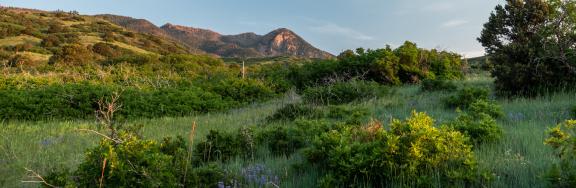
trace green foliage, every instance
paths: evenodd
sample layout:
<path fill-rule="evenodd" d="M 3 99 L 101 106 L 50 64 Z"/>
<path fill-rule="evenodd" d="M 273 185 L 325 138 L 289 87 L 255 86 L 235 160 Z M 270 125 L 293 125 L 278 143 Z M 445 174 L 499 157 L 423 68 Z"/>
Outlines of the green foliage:
<path fill-rule="evenodd" d="M 482 43 L 495 66 L 491 73 L 495 78 L 495 88 L 498 93 L 504 95 L 535 95 L 567 89 L 574 89 L 576 78 L 576 48 L 572 28 L 576 27 L 576 2 L 559 0 L 540 1 L 523 1 L 508 0 L 504 5 L 497 5 L 486 24 L 478 41 Z"/>
<path fill-rule="evenodd" d="M 494 118 L 488 114 L 481 112 L 467 112 L 469 113 L 460 112 L 458 117 L 453 121 L 449 123 L 449 126 L 457 130 L 470 137 L 471 141 L 475 144 L 480 144 L 492 142 L 495 142 L 501 139 L 502 135 L 502 128 L 499 126 Z"/>
<path fill-rule="evenodd" d="M 434 181 L 449 184 L 459 182 L 480 183 L 473 152 L 464 135 L 458 132 L 443 128 L 435 128 L 433 119 L 423 113 L 414 112 L 411 117 L 403 121 L 393 120 L 389 131 L 384 129 L 381 123 L 374 121 L 363 127 L 357 127 L 345 126 L 321 133 L 314 141 L 312 145 L 305 153 L 308 160 L 328 172 L 328 176 L 322 179 L 331 186 L 361 186 L 367 183 L 372 186 L 378 186 L 383 187 L 387 186 L 392 182 L 403 181 L 413 186 L 432 186 Z"/>
<path fill-rule="evenodd" d="M 336 119 L 345 120 L 355 116 L 365 117 L 369 115 L 369 110 L 364 108 L 351 108 L 343 106 L 329 106 L 328 108 L 328 112 L 327 117 Z"/>
<path fill-rule="evenodd" d="M 66 45 L 61 48 L 61 50 L 56 51 L 52 57 L 50 58 L 49 63 L 53 65 L 55 64 L 68 65 L 76 65 L 80 66 L 93 62 L 93 54 L 86 47 L 79 44 L 73 44 L 71 45 Z"/>
<path fill-rule="evenodd" d="M 175 139 L 167 138 L 161 143 L 154 141 L 142 139 L 132 133 L 125 131 L 120 131 L 118 137 L 119 142 L 107 139 L 103 139 L 100 144 L 86 153 L 85 158 L 76 171 L 72 173 L 66 170 L 56 171 L 46 177 L 46 181 L 53 185 L 71 187 L 96 187 L 101 186 L 142 187 L 177 187 L 181 186 L 192 187 L 214 187 L 220 182 L 224 180 L 224 172 L 212 165 L 197 167 L 193 167 L 186 157 L 187 145 L 181 137 Z"/>
<path fill-rule="evenodd" d="M 68 187 L 77 187 L 76 182 L 71 178 L 73 175 L 71 171 L 65 168 L 60 168 L 62 169 L 55 169 L 51 172 L 47 176 L 43 177 L 45 181 L 51 184 L 52 185 Z M 47 185 L 43 185 L 43 187 L 47 188 L 51 187 Z"/>
<path fill-rule="evenodd" d="M 257 137 L 258 143 L 262 144 L 266 144 L 271 152 L 276 155 L 289 155 L 293 153 L 297 150 L 305 146 L 305 139 L 303 129 L 292 127 L 277 126 L 273 127 L 267 127 L 258 133 Z"/>
<path fill-rule="evenodd" d="M 247 128 L 244 128 L 234 133 L 227 133 L 211 130 L 209 134 L 207 135 L 205 140 L 199 143 L 195 147 L 195 155 L 194 159 L 200 162 L 225 161 L 229 160 L 235 157 L 242 157 L 247 158 L 252 157 L 255 149 L 254 134 L 252 130 Z"/>
<path fill-rule="evenodd" d="M 100 99 L 119 89 L 117 86 L 96 85 L 84 83 L 78 84 L 57 84 L 28 89 L 0 89 L 0 104 L 6 108 L 0 108 L 0 119 L 42 120 L 45 119 L 79 119 L 92 118 L 97 107 L 96 102 Z M 180 116 L 189 115 L 194 113 L 219 111 L 232 108 L 239 105 L 239 101 L 225 100 L 220 95 L 194 87 L 183 88 L 162 88 L 154 90 L 143 90 L 132 88 L 124 88 L 120 101 L 123 105 L 123 110 L 119 115 L 129 118 L 147 118 L 167 116 Z"/>
<path fill-rule="evenodd" d="M 437 78 L 450 80 L 463 78 L 461 57 L 454 53 L 443 51 L 419 49 L 414 43 L 408 41 L 396 49 L 391 49 L 389 46 L 383 49 L 367 50 L 360 48 L 355 51 L 348 50 L 340 54 L 337 60 L 329 60 L 310 63 L 305 63 L 301 66 L 293 69 L 289 75 L 291 82 L 300 90 L 310 86 L 326 85 L 330 84 L 333 80 L 346 81 L 352 79 L 358 79 L 377 82 L 382 84 L 397 85 L 404 83 L 417 83 L 424 79 L 433 79 Z"/>
<path fill-rule="evenodd" d="M 67 85 L 58 85 L 43 87 L 35 89 L 20 90 L 0 89 L 0 103 L 3 108 L 0 108 L 0 119 L 12 119 L 33 120 L 59 118 L 80 118 L 93 117 L 97 100 L 109 94 L 110 88 L 95 86 L 84 84 L 71 84 Z"/>
<path fill-rule="evenodd" d="M 467 110 L 475 114 L 484 113 L 494 118 L 500 118 L 504 116 L 504 114 L 500 105 L 499 105 L 494 101 L 480 99 L 478 100 L 477 100 L 471 104 L 470 105 Z"/>
<path fill-rule="evenodd" d="M 62 43 L 61 39 L 56 35 L 52 34 L 48 35 L 46 35 L 41 42 L 41 46 L 48 48 L 55 47 L 59 47 Z"/>
<path fill-rule="evenodd" d="M 101 43 L 97 43 L 92 46 L 92 51 L 100 55 L 105 57 L 110 58 L 118 57 L 120 54 L 118 51 L 120 50 L 117 46 L 106 43 L 100 42 Z"/>
<path fill-rule="evenodd" d="M 249 76 L 261 80 L 266 80 L 266 81 L 272 89 L 278 93 L 285 93 L 294 87 L 294 83 L 292 83 L 290 76 L 292 70 L 296 69 L 297 66 L 295 62 L 287 63 L 276 62 L 268 64 L 259 64 L 250 66 L 248 70 L 248 74 L 252 74 Z M 241 70 L 241 66 L 237 66 L 237 70 Z"/>
<path fill-rule="evenodd" d="M 249 79 L 242 79 L 233 78 L 229 79 L 222 80 L 217 84 L 211 88 L 212 91 L 221 95 L 225 99 L 227 99 L 242 102 L 240 103 L 255 102 L 259 100 L 272 98 L 275 94 L 271 88 L 267 87 L 265 83 L 259 80 Z"/>
<path fill-rule="evenodd" d="M 279 109 L 273 114 L 266 119 L 269 121 L 292 121 L 299 118 L 306 118 L 317 117 L 319 116 L 321 112 L 312 106 L 300 103 L 294 103 L 292 104 L 288 104 Z"/>
<path fill-rule="evenodd" d="M 169 155 L 161 152 L 160 144 L 152 141 L 138 139 L 135 135 L 131 135 L 126 133 L 121 133 L 120 137 L 124 142 L 119 144 L 109 140 L 104 140 L 95 148 L 87 152 L 85 160 L 77 169 L 76 176 L 80 177 L 78 184 L 82 187 L 87 187 L 99 185 L 99 180 L 101 176 L 103 164 L 105 164 L 104 178 L 103 182 L 104 186 L 133 186 L 146 187 L 169 186 L 177 186 L 179 182 L 174 170 L 172 162 L 174 156 Z"/>
<path fill-rule="evenodd" d="M 470 137 L 471 141 L 476 145 L 491 142 L 495 142 L 500 140 L 503 134 L 502 128 L 497 123 L 495 119 L 503 117 L 504 113 L 502 111 L 501 106 L 494 101 L 483 99 L 478 99 L 468 105 L 467 104 L 466 112 L 458 111 L 459 115 L 456 119 L 448 123 L 448 126 L 457 130 Z"/>
<path fill-rule="evenodd" d="M 481 100 L 488 101 L 489 95 L 489 90 L 481 88 L 465 88 L 460 90 L 455 94 L 456 95 L 451 96 L 444 101 L 446 105 L 447 106 L 451 108 L 457 108 L 455 107 L 464 108 L 468 108 L 470 105 L 478 100 Z"/>
<path fill-rule="evenodd" d="M 556 156 L 559 158 L 559 162 L 552 167 L 548 173 L 546 178 L 548 182 L 552 184 L 552 187 L 576 187 L 576 120 L 568 120 L 563 123 L 556 126 L 548 131 L 548 137 L 545 142 L 545 143 L 555 149 Z"/>
<path fill-rule="evenodd" d="M 434 80 L 428 79 L 424 80 L 423 80 L 421 84 L 421 91 L 455 91 L 457 88 L 457 86 L 453 83 L 447 80 L 437 79 Z"/>
<path fill-rule="evenodd" d="M 337 82 L 333 84 L 325 86 L 315 87 L 310 87 L 303 91 L 303 99 L 306 103 L 313 104 L 327 105 L 336 104 L 343 104 L 352 102 L 376 97 L 381 96 L 385 93 L 386 88 L 383 87 L 377 83 L 358 80 L 353 80 L 345 82 Z"/>

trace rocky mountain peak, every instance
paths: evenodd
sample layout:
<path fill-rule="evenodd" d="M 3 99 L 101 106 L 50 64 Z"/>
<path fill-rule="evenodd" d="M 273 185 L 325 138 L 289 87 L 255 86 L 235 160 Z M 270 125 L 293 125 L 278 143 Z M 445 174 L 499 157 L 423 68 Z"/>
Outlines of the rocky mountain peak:
<path fill-rule="evenodd" d="M 166 36 L 182 43 L 192 49 L 198 49 L 205 52 L 215 54 L 224 57 L 262 57 L 285 56 L 293 56 L 307 58 L 332 58 L 333 55 L 318 49 L 314 47 L 290 29 L 284 28 L 277 29 L 263 36 L 251 32 L 234 35 L 225 35 L 206 29 L 197 28 L 167 23 L 158 28 L 147 21 L 143 24 L 142 20 L 126 17 L 116 17 L 106 16 L 104 18 L 117 24 L 136 31 L 150 34 Z"/>

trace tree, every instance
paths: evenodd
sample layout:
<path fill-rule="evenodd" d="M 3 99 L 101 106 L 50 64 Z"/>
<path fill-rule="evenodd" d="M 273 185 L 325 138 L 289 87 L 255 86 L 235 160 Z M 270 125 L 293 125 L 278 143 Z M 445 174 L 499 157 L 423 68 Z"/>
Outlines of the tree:
<path fill-rule="evenodd" d="M 500 5 L 496 6 L 478 39 L 485 48 L 494 65 L 492 75 L 496 78 L 495 82 L 496 90 L 505 95 L 534 95 L 549 91 L 554 91 L 568 87 L 574 87 L 573 83 L 576 79 L 576 36 L 573 31 L 576 27 L 576 2 L 572 0 L 507 0 L 505 6 Z"/>
<path fill-rule="evenodd" d="M 426 75 L 420 66 L 419 57 L 419 50 L 416 44 L 407 40 L 404 44 L 396 49 L 395 52 L 399 59 L 399 63 L 400 67 L 399 74 L 400 80 L 405 83 L 417 83 L 422 79 L 426 78 Z"/>

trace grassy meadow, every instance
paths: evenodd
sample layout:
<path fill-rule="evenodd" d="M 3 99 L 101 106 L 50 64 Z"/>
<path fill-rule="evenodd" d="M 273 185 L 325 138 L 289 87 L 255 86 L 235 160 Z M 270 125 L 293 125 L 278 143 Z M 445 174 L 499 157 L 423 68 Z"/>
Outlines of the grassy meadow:
<path fill-rule="evenodd" d="M 505 116 L 497 121 L 504 130 L 504 136 L 500 141 L 475 147 L 474 152 L 481 169 L 489 170 L 493 174 L 489 187 L 547 187 L 543 176 L 555 161 L 552 149 L 544 144 L 547 129 L 571 117 L 570 109 L 576 105 L 576 94 L 572 92 L 566 92 L 533 98 L 496 99 L 502 105 Z M 75 121 L 12 121 L 2 122 L 0 133 L 0 181 L 0 187 L 38 187 L 39 184 L 22 182 L 30 179 L 26 169 L 32 170 L 42 175 L 63 166 L 73 168 L 82 162 L 85 150 L 96 145 L 100 137 L 91 133 L 79 131 L 78 129 L 99 129 L 96 120 L 79 120 Z M 298 96 L 287 94 L 286 96 L 262 103 L 255 103 L 249 106 L 220 113 L 201 114 L 196 116 L 130 120 L 125 124 L 143 125 L 142 134 L 146 139 L 161 139 L 165 137 L 174 137 L 179 135 L 188 138 L 194 121 L 198 125 L 194 134 L 194 142 L 201 141 L 210 130 L 227 131 L 234 131 L 246 126 L 266 126 L 265 118 L 273 113 L 285 104 L 300 100 Z M 220 164 L 227 173 L 243 176 L 253 171 L 257 177 L 267 177 L 265 187 L 315 187 L 320 173 L 313 169 L 296 165 L 305 160 L 299 153 L 289 156 L 274 156 L 265 148 L 259 148 L 251 160 L 237 159 Z M 421 92 L 418 85 L 394 86 L 392 94 L 359 103 L 344 105 L 368 108 L 372 118 L 380 120 L 386 124 L 393 118 L 403 119 L 409 116 L 412 111 L 425 112 L 440 123 L 458 115 L 454 110 L 445 108 L 442 101 L 450 93 L 442 92 Z M 485 74 L 469 76 L 464 81 L 456 81 L 459 86 L 492 86 L 492 79 Z M 255 180 L 253 186 L 258 187 L 262 185 Z"/>

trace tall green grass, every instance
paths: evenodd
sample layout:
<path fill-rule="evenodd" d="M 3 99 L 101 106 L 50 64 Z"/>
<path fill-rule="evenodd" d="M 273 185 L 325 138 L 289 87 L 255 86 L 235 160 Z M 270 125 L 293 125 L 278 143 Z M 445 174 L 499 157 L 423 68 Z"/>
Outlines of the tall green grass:
<path fill-rule="evenodd" d="M 546 129 L 571 117 L 570 111 L 576 104 L 575 92 L 567 92 L 534 98 L 496 99 L 503 107 L 505 117 L 497 121 L 504 128 L 504 135 L 501 141 L 477 147 L 475 153 L 480 169 L 491 171 L 494 178 L 490 187 L 547 187 L 543 176 L 555 160 L 551 148 L 543 144 Z M 14 122 L 2 123 L 0 130 L 0 187 L 35 187 L 39 185 L 20 183 L 26 176 L 25 167 L 34 170 L 41 174 L 45 174 L 60 166 L 74 167 L 82 161 L 85 150 L 95 145 L 99 137 L 90 133 L 75 131 L 79 128 L 97 129 L 96 121 L 55 121 L 53 122 Z M 221 113 L 206 114 L 192 117 L 146 119 L 134 120 L 126 123 L 134 125 L 143 125 L 143 137 L 153 139 L 159 139 L 170 136 L 174 137 L 180 135 L 185 137 L 189 134 L 193 121 L 198 123 L 195 139 L 200 140 L 211 130 L 234 131 L 242 127 L 264 124 L 266 117 L 285 104 L 296 100 L 292 96 Z M 404 119 L 409 116 L 412 110 L 426 112 L 440 124 L 452 119 L 457 115 L 454 110 L 445 108 L 442 100 L 452 94 L 447 92 L 421 92 L 416 84 L 393 88 L 392 94 L 365 102 L 343 105 L 349 107 L 363 107 L 369 109 L 372 117 L 387 122 L 392 118 Z M 280 187 L 315 187 L 321 173 L 313 168 L 301 165 L 305 160 L 298 154 L 290 156 L 275 156 L 263 148 L 258 150 L 253 160 L 236 159 L 220 165 L 229 173 L 241 175 L 252 166 L 261 165 L 271 174 L 280 178 Z M 492 80 L 485 75 L 479 75 L 457 83 L 460 86 L 472 86 L 491 87 Z"/>

